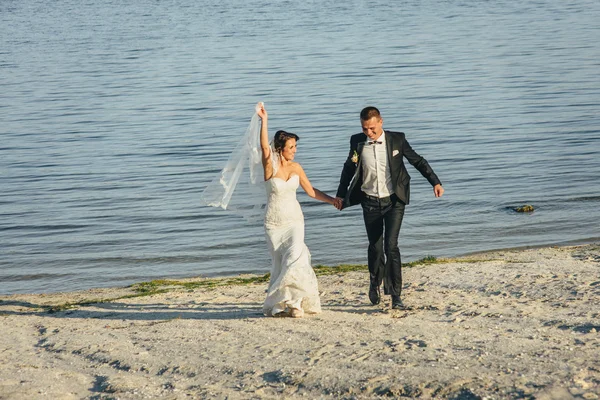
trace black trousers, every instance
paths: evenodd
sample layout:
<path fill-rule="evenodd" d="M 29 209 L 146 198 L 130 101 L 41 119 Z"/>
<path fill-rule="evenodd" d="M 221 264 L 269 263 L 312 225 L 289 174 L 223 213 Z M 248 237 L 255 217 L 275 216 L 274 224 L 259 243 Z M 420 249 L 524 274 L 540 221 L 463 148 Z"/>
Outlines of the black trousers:
<path fill-rule="evenodd" d="M 402 286 L 401 256 L 398 244 L 398 239 L 406 205 L 398 199 L 396 195 L 384 198 L 376 198 L 366 195 L 361 204 L 363 209 L 363 216 L 369 243 L 368 252 L 368 262 L 371 284 L 379 286 L 383 282 L 385 295 L 400 295 Z"/>

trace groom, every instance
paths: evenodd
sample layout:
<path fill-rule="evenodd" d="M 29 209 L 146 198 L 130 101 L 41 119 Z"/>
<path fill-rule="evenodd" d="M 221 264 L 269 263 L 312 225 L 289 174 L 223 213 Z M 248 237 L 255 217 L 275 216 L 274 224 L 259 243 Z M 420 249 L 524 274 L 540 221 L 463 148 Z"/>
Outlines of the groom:
<path fill-rule="evenodd" d="M 381 300 L 380 286 L 383 281 L 385 294 L 391 295 L 393 309 L 404 309 L 400 296 L 402 285 L 401 260 L 398 244 L 398 237 L 404 213 L 405 206 L 409 204 L 409 187 L 410 177 L 403 162 L 403 157 L 421 173 L 433 187 L 435 197 L 441 197 L 444 192 L 440 181 L 426 160 L 413 150 L 406 139 L 403 132 L 383 131 L 383 120 L 378 109 L 374 107 L 365 107 L 360 114 L 362 132 L 351 137 L 349 155 L 343 167 L 334 205 L 340 210 L 361 203 L 363 210 L 363 217 L 369 242 L 368 253 L 368 264 L 370 275 L 369 298 L 373 305 L 379 304 Z"/>

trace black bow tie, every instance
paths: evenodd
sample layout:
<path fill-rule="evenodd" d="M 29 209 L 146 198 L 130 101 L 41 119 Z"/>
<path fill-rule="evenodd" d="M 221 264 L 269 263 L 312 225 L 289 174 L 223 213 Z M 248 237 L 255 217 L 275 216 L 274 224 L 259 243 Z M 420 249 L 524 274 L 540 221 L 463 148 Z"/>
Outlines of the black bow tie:
<path fill-rule="evenodd" d="M 366 144 L 372 145 L 373 144 L 382 144 L 382 142 L 380 141 L 370 141 Z"/>

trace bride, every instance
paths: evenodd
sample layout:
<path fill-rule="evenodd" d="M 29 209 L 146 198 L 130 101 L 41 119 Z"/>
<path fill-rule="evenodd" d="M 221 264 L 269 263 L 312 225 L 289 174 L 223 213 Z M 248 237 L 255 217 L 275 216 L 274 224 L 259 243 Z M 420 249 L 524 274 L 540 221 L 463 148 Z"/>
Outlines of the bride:
<path fill-rule="evenodd" d="M 310 253 L 304 242 L 304 217 L 299 203 L 296 198 L 296 191 L 299 185 L 310 197 L 334 205 L 334 199 L 325 193 L 313 188 L 300 164 L 293 161 L 297 148 L 298 135 L 280 130 L 275 133 L 272 149 L 268 142 L 268 114 L 261 102 L 256 112 L 262 121 L 260 132 L 260 145 L 266 190 L 268 195 L 265 217 L 265 228 L 267 241 L 272 259 L 272 267 L 267 295 L 263 307 L 263 313 L 267 316 L 288 316 L 299 319 L 306 313 L 317 313 L 321 312 L 317 280 L 311 265 Z"/>

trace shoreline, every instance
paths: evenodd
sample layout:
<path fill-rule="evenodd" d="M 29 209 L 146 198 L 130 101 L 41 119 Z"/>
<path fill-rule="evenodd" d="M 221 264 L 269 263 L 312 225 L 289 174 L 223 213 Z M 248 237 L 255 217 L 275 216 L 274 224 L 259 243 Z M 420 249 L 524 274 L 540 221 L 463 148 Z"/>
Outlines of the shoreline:
<path fill-rule="evenodd" d="M 403 299 L 408 310 L 389 310 L 389 295 L 376 307 L 368 301 L 368 273 L 363 266 L 349 266 L 345 272 L 332 267 L 318 276 L 324 313 L 299 319 L 263 317 L 261 311 L 267 283 L 261 275 L 156 281 L 120 288 L 92 289 L 80 292 L 0 296 L 0 377 L 0 398 L 15 399 L 48 398 L 68 399 L 217 398 L 241 399 L 268 398 L 324 398 L 367 399 L 389 397 L 467 399 L 600 399 L 600 242 L 585 245 L 502 250 L 475 253 L 461 258 L 442 259 L 404 269 Z"/>
<path fill-rule="evenodd" d="M 558 247 L 577 247 L 596 244 L 600 243 L 600 237 L 589 237 L 591 238 L 572 240 L 559 242 L 547 243 L 536 245 L 526 245 L 495 249 L 462 253 L 455 258 L 467 257 L 479 254 L 483 254 L 499 252 L 506 251 L 520 251 L 525 250 Z"/>
<path fill-rule="evenodd" d="M 149 281 L 142 281 L 130 284 L 126 286 L 118 286 L 94 287 L 86 289 L 68 291 L 46 292 L 18 293 L 0 294 L 0 299 L 15 296 L 46 296 L 76 293 L 80 293 L 107 290 L 123 289 L 155 281 L 167 280 L 172 281 L 180 281 L 206 279 L 230 279 L 241 276 L 245 277 L 250 276 L 262 276 L 269 271 L 261 272 L 249 270 L 230 275 L 213 274 L 209 274 L 177 278 L 178 277 L 171 278 L 165 277 L 159 278 Z M 562 247 L 583 246 L 598 243 L 600 243 L 600 237 L 593 237 L 584 239 L 535 245 L 527 245 L 462 253 L 451 257 L 437 257 L 437 259 L 444 260 L 458 260 L 463 258 L 505 251 L 518 251 L 551 247 Z M 322 265 L 313 265 L 313 268 L 325 267 L 330 268 L 336 268 L 342 265 L 347 265 L 349 264 L 327 265 Z M 417 263 L 423 259 L 419 259 L 402 264 L 405 265 Z M 351 264 L 355 266 L 360 264 Z"/>

